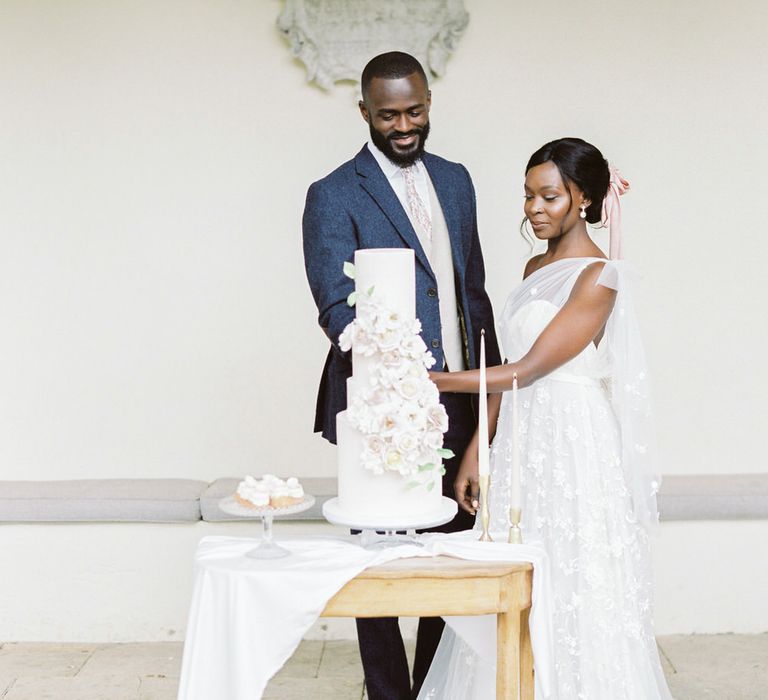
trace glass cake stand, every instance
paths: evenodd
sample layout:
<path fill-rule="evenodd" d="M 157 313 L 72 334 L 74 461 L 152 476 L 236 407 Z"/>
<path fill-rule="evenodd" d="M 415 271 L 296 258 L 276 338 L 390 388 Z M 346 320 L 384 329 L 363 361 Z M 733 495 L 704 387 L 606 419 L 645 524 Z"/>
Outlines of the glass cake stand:
<path fill-rule="evenodd" d="M 289 515 L 305 511 L 315 504 L 315 496 L 305 494 L 302 500 L 296 504 L 280 508 L 275 508 L 268 506 L 251 508 L 241 505 L 232 495 L 219 500 L 219 506 L 221 510 L 228 514 L 250 519 L 261 519 L 263 528 L 261 540 L 258 546 L 246 552 L 245 556 L 256 559 L 273 559 L 290 555 L 290 551 L 275 543 L 273 537 L 273 518 Z"/>

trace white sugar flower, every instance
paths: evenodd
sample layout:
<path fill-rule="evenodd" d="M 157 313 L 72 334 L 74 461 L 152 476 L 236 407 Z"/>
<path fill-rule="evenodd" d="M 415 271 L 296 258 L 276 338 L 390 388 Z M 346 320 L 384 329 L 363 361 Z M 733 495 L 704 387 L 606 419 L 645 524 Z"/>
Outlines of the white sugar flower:
<path fill-rule="evenodd" d="M 401 354 L 398 348 L 394 349 L 383 353 L 381 357 L 381 362 L 384 367 L 396 367 L 400 365 L 403 359 Z"/>
<path fill-rule="evenodd" d="M 409 461 L 414 461 L 418 453 L 419 445 L 419 440 L 417 434 L 413 432 L 402 432 L 395 436 L 394 441 L 397 448 L 401 454 L 406 456 L 406 460 L 410 457 Z"/>
<path fill-rule="evenodd" d="M 386 307 L 374 293 L 359 294 L 356 304 L 356 319 L 345 328 L 339 338 L 339 346 L 345 351 L 351 349 L 358 356 L 378 356 L 379 361 L 372 364 L 366 384 L 356 383 L 347 410 L 349 422 L 363 434 L 364 442 L 360 457 L 363 468 L 377 474 L 387 471 L 399 473 L 404 477 L 423 481 L 419 469 L 427 464 L 439 464 L 444 431 L 448 428 L 448 418 L 444 408 L 439 402 L 439 392 L 426 372 L 436 362 L 420 336 L 421 326 L 420 321 L 406 318 Z"/>
<path fill-rule="evenodd" d="M 410 361 L 405 367 L 405 371 L 403 372 L 403 376 L 408 375 L 408 376 L 420 379 L 429 379 L 425 367 L 420 362 L 416 362 Z"/>
<path fill-rule="evenodd" d="M 430 426 L 444 433 L 448 430 L 448 415 L 443 405 L 438 403 L 437 405 L 433 405 L 428 408 L 426 413 L 428 422 Z"/>
<path fill-rule="evenodd" d="M 402 325 L 403 318 L 396 311 L 390 310 L 383 314 L 382 319 L 383 324 L 387 330 L 394 330 L 399 329 Z"/>
<path fill-rule="evenodd" d="M 442 406 L 439 402 L 439 392 L 435 384 L 427 378 L 427 381 L 421 383 L 421 387 L 422 391 L 420 401 L 423 406 Z"/>
<path fill-rule="evenodd" d="M 402 335 L 396 330 L 388 329 L 377 336 L 377 341 L 378 349 L 383 352 L 392 351 L 398 348 L 402 342 Z"/>
<path fill-rule="evenodd" d="M 433 429 L 426 432 L 424 439 L 425 445 L 434 450 L 437 450 L 441 448 L 443 444 L 443 432 L 437 429 Z"/>
<path fill-rule="evenodd" d="M 427 351 L 427 347 L 420 335 L 416 334 L 411 334 L 403 339 L 402 348 L 404 354 L 413 359 L 418 359 Z"/>
<path fill-rule="evenodd" d="M 412 377 L 405 377 L 394 383 L 395 390 L 404 398 L 410 401 L 416 399 L 421 392 L 421 387 L 419 381 Z"/>
<path fill-rule="evenodd" d="M 351 321 L 343 330 L 339 337 L 339 345 L 341 350 L 345 352 L 350 350 L 352 348 L 356 325 L 354 321 Z"/>
<path fill-rule="evenodd" d="M 407 430 L 423 430 L 427 423 L 427 411 L 416 402 L 410 402 L 403 405 L 399 410 L 397 414 L 397 420 L 402 429 Z"/>

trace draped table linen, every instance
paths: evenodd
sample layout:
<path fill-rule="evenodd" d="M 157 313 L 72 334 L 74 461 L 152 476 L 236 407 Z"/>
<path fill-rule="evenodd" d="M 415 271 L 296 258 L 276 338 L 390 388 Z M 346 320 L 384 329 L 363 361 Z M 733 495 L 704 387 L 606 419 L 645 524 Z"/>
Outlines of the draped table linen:
<path fill-rule="evenodd" d="M 292 555 L 279 559 L 255 560 L 244 555 L 255 546 L 253 539 L 216 536 L 202 539 L 195 554 L 195 580 L 184 648 L 178 700 L 209 700 L 216 697 L 231 700 L 251 700 L 261 697 L 271 677 L 284 665 L 331 598 L 348 582 L 365 569 L 400 558 L 445 555 L 469 560 L 484 561 L 529 562 L 533 564 L 532 604 L 529 621 L 536 676 L 537 697 L 549 697 L 553 679 L 549 568 L 545 551 L 536 546 L 504 544 L 501 532 L 493 543 L 478 542 L 476 532 L 418 535 L 419 546 L 411 543 L 379 549 L 363 549 L 353 537 L 296 539 L 280 542 Z M 495 666 L 496 642 L 495 616 L 445 617 L 456 633 L 471 647 Z"/>

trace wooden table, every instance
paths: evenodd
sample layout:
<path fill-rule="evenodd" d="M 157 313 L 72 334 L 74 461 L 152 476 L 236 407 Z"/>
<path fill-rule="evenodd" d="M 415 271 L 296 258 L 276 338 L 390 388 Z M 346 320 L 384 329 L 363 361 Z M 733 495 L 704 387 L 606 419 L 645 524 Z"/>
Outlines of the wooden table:
<path fill-rule="evenodd" d="M 497 652 L 496 697 L 501 700 L 518 700 L 534 700 L 533 661 L 528 622 L 531 603 L 532 565 L 528 563 L 478 562 L 439 556 L 437 557 L 399 559 L 384 565 L 369 568 L 350 581 L 329 601 L 321 615 L 327 617 L 374 617 L 468 615 L 497 614 Z"/>

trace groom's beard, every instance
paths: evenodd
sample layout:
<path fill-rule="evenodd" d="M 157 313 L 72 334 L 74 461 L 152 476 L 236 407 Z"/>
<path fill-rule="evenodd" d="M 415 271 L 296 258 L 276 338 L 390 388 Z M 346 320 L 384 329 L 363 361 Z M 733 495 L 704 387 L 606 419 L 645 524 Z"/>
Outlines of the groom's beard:
<path fill-rule="evenodd" d="M 425 143 L 429 134 L 430 128 L 428 121 L 423 128 L 414 128 L 407 132 L 394 132 L 385 137 L 370 124 L 369 125 L 370 135 L 373 142 L 387 157 L 391 161 L 401 167 L 407 167 L 413 165 L 417 160 L 421 158 L 424 152 Z M 417 140 L 415 148 L 411 151 L 405 154 L 396 152 L 391 141 L 396 138 L 410 135 L 417 135 Z"/>

